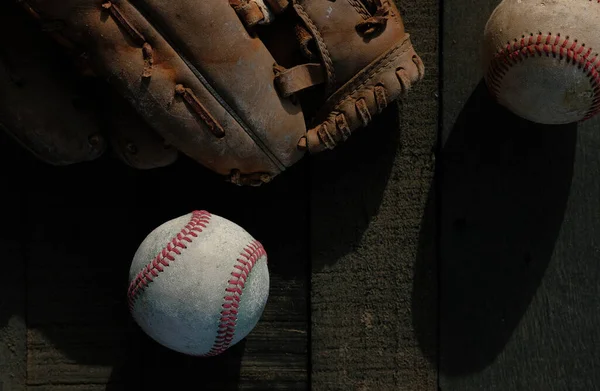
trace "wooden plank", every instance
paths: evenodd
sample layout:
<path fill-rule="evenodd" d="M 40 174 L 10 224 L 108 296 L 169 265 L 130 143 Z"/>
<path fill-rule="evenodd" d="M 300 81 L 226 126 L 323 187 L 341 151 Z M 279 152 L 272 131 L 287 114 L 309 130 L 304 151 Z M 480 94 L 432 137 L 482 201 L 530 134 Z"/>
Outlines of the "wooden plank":
<path fill-rule="evenodd" d="M 62 168 L 51 167 L 38 163 L 27 191 L 28 219 L 30 230 L 28 277 L 28 385 L 33 387 L 55 385 L 87 387 L 91 385 L 106 384 L 116 363 L 126 358 L 127 334 L 127 315 L 124 298 L 124 292 L 131 255 L 141 234 L 136 232 L 134 223 L 132 186 L 127 183 L 128 171 L 115 165 L 107 167 L 99 163 L 85 164 Z"/>
<path fill-rule="evenodd" d="M 11 144 L 10 149 L 23 157 L 17 161 L 8 154 L 2 167 L 28 169 L 22 180 L 8 192 L 7 216 L 1 232 L 26 233 L 23 244 L 12 238 L 0 236 L 5 255 L 16 260 L 24 247 L 26 262 L 14 262 L 4 272 L 11 282 L 2 284 L 1 292 L 13 298 L 8 305 L 2 300 L 0 336 L 7 346 L 0 344 L 0 384 L 12 391 L 27 386 L 37 390 L 88 389 L 106 388 L 131 390 L 140 387 L 174 388 L 174 379 L 200 381 L 204 389 L 306 389 L 308 382 L 308 212 L 307 163 L 299 164 L 262 189 L 237 188 L 185 158 L 173 166 L 162 170 L 136 171 L 110 159 L 60 168 L 44 165 L 25 154 L 21 148 Z M 125 299 L 130 261 L 138 245 L 151 230 L 168 219 L 187 213 L 194 209 L 205 209 L 237 222 L 263 243 L 269 255 L 271 277 L 270 298 L 261 321 L 250 336 L 223 356 L 209 360 L 184 357 L 159 346 L 144 335 L 128 315 Z M 13 205 L 22 201 L 24 214 Z M 22 223 L 23 229 L 14 230 L 15 223 Z M 4 178 L 8 184 L 13 178 L 9 175 Z M 24 283 L 26 268 L 28 290 Z"/>
<path fill-rule="evenodd" d="M 114 390 L 142 387 L 176 387 L 179 381 L 192 381 L 206 389 L 306 389 L 308 372 L 307 307 L 308 286 L 306 282 L 308 255 L 306 246 L 308 231 L 306 172 L 303 163 L 264 188 L 239 188 L 223 182 L 196 164 L 183 158 L 178 164 L 165 169 L 149 171 L 135 171 L 109 159 L 60 169 L 38 165 L 28 188 L 29 224 L 32 233 L 30 243 L 28 315 L 29 336 L 28 384 L 34 389 L 51 390 L 72 387 L 93 390 L 98 385 Z M 134 324 L 127 311 L 125 296 L 130 260 L 142 239 L 154 228 L 166 220 L 186 213 L 194 209 L 205 209 L 234 221 L 242 226 L 263 243 L 268 252 L 271 277 L 270 298 L 260 323 L 247 339 L 222 356 L 207 360 L 180 355 L 154 343 Z"/>
<path fill-rule="evenodd" d="M 0 175 L 3 181 L 2 192 L 3 201 L 0 211 L 2 222 L 0 226 L 0 247 L 2 251 L 2 281 L 0 285 L 0 390 L 15 391 L 25 390 L 26 378 L 26 330 L 25 319 L 26 297 L 26 263 L 24 249 L 24 239 L 27 235 L 26 222 L 23 217 L 24 210 L 22 201 L 23 185 L 27 180 L 26 167 L 21 167 L 22 171 L 14 170 L 15 162 L 18 162 L 23 152 L 4 134 L 0 134 Z"/>
<path fill-rule="evenodd" d="M 336 150 L 317 155 L 313 159 L 311 225 L 312 281 L 311 285 L 312 361 L 312 390 L 435 390 L 437 386 L 436 360 L 435 353 L 437 339 L 435 253 L 435 235 L 430 229 L 435 222 L 435 200 L 432 182 L 434 167 L 433 149 L 437 131 L 437 25 L 438 5 L 436 1 L 406 1 L 400 2 L 400 9 L 417 50 L 426 65 L 426 78 L 412 90 L 407 101 L 400 105 L 400 120 L 397 111 L 390 110 L 376 120 L 372 126 L 357 133 Z"/>
<path fill-rule="evenodd" d="M 442 59 L 442 110 L 443 142 L 448 137 L 449 133 L 466 102 L 480 82 L 482 76 L 480 55 L 481 51 L 481 39 L 487 18 L 496 6 L 496 0 L 444 0 L 442 19 L 443 28 L 441 32 L 443 54 Z"/>
<path fill-rule="evenodd" d="M 107 388 L 105 384 L 80 384 L 72 385 L 60 384 L 55 385 L 29 386 L 27 388 L 28 391 L 105 391 Z"/>
<path fill-rule="evenodd" d="M 8 125 L 6 110 L 0 110 L 0 177 L 2 181 L 0 188 L 2 203 L 0 207 L 0 246 L 2 257 L 2 264 L 0 288 L 0 390 L 13 391 L 26 390 L 26 331 L 26 269 L 25 244 L 29 232 L 25 215 L 25 205 L 23 201 L 24 187 L 30 178 L 28 176 L 30 166 L 27 154 L 5 131 Z M 4 87 L 13 84 L 15 79 L 14 56 L 20 54 L 10 50 L 15 46 L 14 34 L 18 35 L 21 43 L 28 41 L 26 34 L 22 34 L 18 21 L 13 18 L 12 6 L 7 3 L 0 6 L 0 74 L 0 103 L 5 101 Z"/>
<path fill-rule="evenodd" d="M 480 37 L 489 14 L 499 2 L 495 0 L 477 1 L 447 0 L 444 10 L 444 83 L 443 96 L 445 140 L 442 163 L 440 242 L 441 265 L 440 294 L 440 320 L 441 389 L 445 391 L 496 390 L 591 390 L 600 388 L 600 358 L 597 347 L 600 339 L 600 299 L 597 279 L 600 275 L 600 202 L 600 166 L 598 118 L 578 127 L 571 125 L 550 127 L 532 124 L 518 118 L 492 102 L 481 80 L 477 39 L 465 40 L 451 37 Z"/>

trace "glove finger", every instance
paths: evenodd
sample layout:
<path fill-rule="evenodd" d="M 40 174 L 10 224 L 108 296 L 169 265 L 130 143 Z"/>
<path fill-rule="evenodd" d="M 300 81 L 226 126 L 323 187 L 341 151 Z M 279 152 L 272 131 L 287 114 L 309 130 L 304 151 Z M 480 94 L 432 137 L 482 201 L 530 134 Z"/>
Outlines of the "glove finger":
<path fill-rule="evenodd" d="M 93 112 L 85 108 L 85 101 L 82 97 L 86 93 L 78 88 L 77 82 L 68 66 L 61 62 L 56 50 L 56 44 L 47 38 L 31 20 L 24 14 L 22 9 L 9 2 L 2 2 L 0 6 L 0 127 L 41 160 L 54 165 L 63 165 L 92 160 L 102 155 L 106 144 L 100 133 L 100 129 Z"/>
<path fill-rule="evenodd" d="M 100 4 L 86 0 L 26 0 L 35 14 L 64 22 L 63 34 L 88 49 L 96 69 L 129 101 L 158 134 L 180 151 L 220 174 L 229 176 L 242 184 L 246 175 L 263 181 L 278 174 L 300 159 L 305 153 L 296 147 L 299 140 L 307 132 L 301 108 L 277 94 L 273 86 L 275 60 L 261 41 L 250 35 L 228 2 L 167 2 L 156 0 L 135 1 L 135 6 L 128 0 Z"/>
<path fill-rule="evenodd" d="M 405 96 L 413 84 L 423 77 L 424 67 L 420 58 L 414 51 L 407 36 L 402 44 L 395 49 L 401 54 L 383 67 L 379 61 L 368 66 L 351 82 L 343 86 L 331 96 L 327 103 L 315 117 L 319 122 L 308 130 L 305 143 L 312 154 L 328 149 L 333 149 L 340 143 L 346 140 L 357 130 L 368 126 L 374 117 L 380 114 L 391 103 Z M 356 87 L 357 83 L 360 87 Z"/>
<path fill-rule="evenodd" d="M 314 64 L 303 64 L 291 70 L 282 70 L 278 80 L 283 91 L 294 92 L 303 104 L 306 113 L 311 113 L 311 126 L 305 139 L 301 140 L 300 147 L 307 147 L 311 153 L 333 148 L 348 138 L 355 130 L 365 127 L 390 103 L 405 95 L 411 85 L 423 78 L 424 69 L 422 61 L 415 51 L 405 30 L 399 11 L 392 0 L 366 0 L 327 2 L 316 0 L 296 0 L 293 4 L 293 10 L 303 22 L 301 28 L 306 31 L 299 35 L 302 45 L 311 57 L 319 57 L 322 74 Z M 306 90 L 320 84 L 322 88 Z"/>

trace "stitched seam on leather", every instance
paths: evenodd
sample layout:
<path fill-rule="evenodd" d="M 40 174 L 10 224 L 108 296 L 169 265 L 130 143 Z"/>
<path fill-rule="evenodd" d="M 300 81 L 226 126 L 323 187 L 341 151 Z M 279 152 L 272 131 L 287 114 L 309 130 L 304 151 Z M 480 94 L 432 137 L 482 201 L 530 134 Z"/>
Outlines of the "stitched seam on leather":
<path fill-rule="evenodd" d="M 523 37 L 519 40 L 509 43 L 495 55 L 488 69 L 487 78 L 492 95 L 499 97 L 501 84 L 504 77 L 513 66 L 529 58 L 539 56 L 552 56 L 568 64 L 578 67 L 590 80 L 594 94 L 591 105 L 583 119 L 587 119 L 600 112 L 600 59 L 597 53 L 592 56 L 593 48 L 585 48 L 585 44 L 579 44 L 576 40 L 570 41 L 568 37 L 562 38 L 560 34 L 550 34 L 544 35 L 540 33 L 536 35 L 532 34 L 528 37 Z"/>
<path fill-rule="evenodd" d="M 405 40 L 399 44 L 378 60 L 366 68 L 361 76 L 352 83 L 356 85 L 349 93 L 342 89 L 343 94 L 348 96 L 344 99 L 338 102 L 331 110 L 327 110 L 331 113 L 336 111 L 347 102 L 354 99 L 352 95 L 361 89 L 367 84 L 376 76 L 379 74 L 381 69 L 386 67 L 392 63 L 397 59 L 410 50 L 412 46 L 409 41 L 409 36 L 407 33 Z M 331 98 L 331 100 L 335 102 L 335 95 Z"/>
<path fill-rule="evenodd" d="M 322 58 L 324 62 L 328 77 L 327 93 L 329 93 L 332 87 L 335 85 L 336 81 L 335 69 L 329 52 L 326 44 L 316 25 L 309 16 L 301 5 L 296 3 L 294 7 L 314 35 L 321 52 Z"/>
<path fill-rule="evenodd" d="M 163 272 L 165 268 L 170 266 L 172 262 L 176 261 L 176 256 L 181 254 L 187 247 L 184 242 L 191 243 L 194 238 L 206 228 L 210 221 L 211 215 L 208 211 L 193 211 L 190 220 L 167 244 L 155 257 L 155 258 L 144 267 L 141 270 L 131 282 L 128 289 L 128 303 L 131 312 L 136 300 L 143 291 Z"/>
<path fill-rule="evenodd" d="M 239 125 L 271 161 L 276 166 L 282 171 L 285 171 L 286 167 L 284 163 L 270 150 L 262 140 L 231 106 L 227 102 L 208 81 L 175 44 L 164 31 L 160 28 L 158 23 L 155 23 L 143 6 L 138 6 L 138 0 L 128 0 L 131 5 L 140 13 L 146 21 L 174 51 L 207 90 L 214 98 Z"/>
<path fill-rule="evenodd" d="M 371 17 L 370 13 L 368 11 L 360 0 L 347 0 L 355 9 L 365 20 Z"/>
<path fill-rule="evenodd" d="M 240 302 L 244 287 L 252 271 L 258 260 L 266 254 L 266 251 L 258 241 L 254 240 L 244 248 L 233 267 L 234 269 L 231 273 L 231 278 L 228 282 L 228 286 L 225 290 L 224 301 L 222 308 L 217 334 L 214 344 L 205 356 L 214 356 L 222 353 L 230 346 L 235 334 L 235 330 Z"/>

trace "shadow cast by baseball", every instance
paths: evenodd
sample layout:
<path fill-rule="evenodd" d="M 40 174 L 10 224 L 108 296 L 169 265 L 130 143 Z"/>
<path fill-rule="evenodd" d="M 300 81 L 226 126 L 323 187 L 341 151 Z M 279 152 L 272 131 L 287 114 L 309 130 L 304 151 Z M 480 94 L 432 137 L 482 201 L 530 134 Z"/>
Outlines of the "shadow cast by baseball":
<path fill-rule="evenodd" d="M 220 356 L 207 359 L 185 356 L 169 350 L 150 340 L 132 320 L 127 309 L 126 295 L 130 262 L 138 245 L 151 230 L 166 221 L 196 209 L 204 209 L 233 221 L 243 227 L 264 245 L 268 252 L 270 273 L 280 286 L 292 281 L 301 288 L 306 278 L 308 255 L 308 232 L 306 163 L 300 163 L 264 188 L 241 188 L 225 182 L 215 174 L 184 158 L 168 168 L 146 171 L 135 170 L 108 158 L 67 167 L 52 167 L 37 161 L 14 143 L 8 141 L 2 148 L 16 153 L 3 155 L 22 170 L 15 176 L 14 201 L 23 205 L 4 205 L 22 234 L 16 250 L 24 255 L 11 274 L 20 277 L 2 287 L 6 294 L 13 292 L 14 300 L 0 312 L 1 327 L 13 316 L 26 317 L 30 353 L 28 378 L 42 380 L 67 371 L 83 372 L 84 381 L 108 382 L 107 390 L 167 389 L 174 387 L 174 379 L 195 381 L 202 377 L 202 389 L 239 389 L 240 367 L 243 360 L 258 361 L 272 355 L 299 351 L 299 361 L 305 357 L 302 352 L 308 346 L 305 333 L 288 344 L 268 345 L 269 325 L 279 313 L 294 313 L 298 319 L 306 319 L 306 293 L 297 288 L 298 297 L 266 303 L 270 315 L 258 336 L 250 335 L 251 345 L 245 339 Z M 51 357 L 68 357 L 67 363 L 59 362 Z M 86 367 L 94 367 L 94 373 L 87 373 Z M 18 291 L 26 292 L 26 297 L 20 298 Z"/>
<path fill-rule="evenodd" d="M 436 358 L 436 345 L 431 342 L 438 332 L 428 321 L 428 306 L 423 306 L 423 297 L 432 305 L 439 296 L 439 337 L 440 371 L 449 376 L 458 376 L 481 371 L 493 362 L 502 351 L 529 305 L 542 279 L 551 257 L 563 220 L 572 179 L 577 131 L 577 125 L 548 126 L 531 123 L 516 116 L 493 102 L 482 81 L 463 108 L 440 154 L 436 178 L 436 189 L 423 218 L 420 248 L 413 290 L 413 320 L 422 349 L 431 360 Z M 439 295 L 432 293 L 428 282 L 432 273 L 439 274 Z M 438 246 L 437 255 L 430 250 L 432 232 L 437 232 Z M 438 215 L 437 228 L 426 223 Z"/>

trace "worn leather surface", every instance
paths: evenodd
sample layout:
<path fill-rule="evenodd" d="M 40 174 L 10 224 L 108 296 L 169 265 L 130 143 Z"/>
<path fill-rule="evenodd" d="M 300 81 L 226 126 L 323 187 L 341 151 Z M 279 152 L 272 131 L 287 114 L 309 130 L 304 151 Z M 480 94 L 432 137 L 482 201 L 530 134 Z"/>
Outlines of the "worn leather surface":
<path fill-rule="evenodd" d="M 333 1 L 311 0 L 298 0 L 295 5 L 300 11 L 306 13 L 306 20 L 310 20 L 322 38 L 333 66 L 335 76 L 331 86 L 336 89 L 340 87 L 373 61 L 403 38 L 405 34 L 403 22 L 393 1 L 388 4 L 395 16 L 389 18 L 385 26 L 379 34 L 375 34 L 371 37 L 360 34 L 357 30 L 357 25 L 370 17 L 369 11 L 362 2 L 357 0 Z"/>
<path fill-rule="evenodd" d="M 375 11 L 369 2 L 354 0 L 339 1 L 299 0 L 295 2 L 296 11 L 301 15 L 312 34 L 318 37 L 321 58 L 330 65 L 328 69 L 328 95 L 318 114 L 313 120 L 307 136 L 308 149 L 315 152 L 333 148 L 348 137 L 356 130 L 365 126 L 391 102 L 397 99 L 424 75 L 424 67 L 421 60 L 413 49 L 396 5 L 392 1 L 381 0 L 379 9 L 387 10 L 385 21 L 374 33 L 366 34 L 359 29 L 360 24 L 370 19 Z M 375 89 L 379 85 L 384 88 L 380 90 L 378 102 Z"/>
<path fill-rule="evenodd" d="M 233 10 L 227 2 L 139 2 L 139 9 L 127 1 L 117 2 L 121 12 L 152 46 L 154 61 L 151 78 L 142 78 L 144 60 L 141 45 L 133 40 L 113 16 L 96 1 L 84 0 L 65 1 L 53 0 L 34 0 L 27 3 L 46 20 L 60 20 L 65 22 L 64 34 L 79 43 L 89 51 L 93 65 L 122 93 L 147 121 L 166 141 L 219 174 L 228 175 L 233 169 L 245 172 L 266 172 L 275 175 L 298 159 L 301 154 L 293 147 L 304 132 L 304 122 L 300 109 L 278 96 L 272 87 L 272 68 L 274 61 L 260 41 L 251 38 Z M 227 130 L 224 138 L 216 138 L 197 117 L 183 100 L 174 95 L 175 87 L 178 82 L 190 88 L 220 125 Z M 151 19 L 140 11 L 151 12 Z"/>
<path fill-rule="evenodd" d="M 336 146 L 354 131 L 365 126 L 391 102 L 398 98 L 423 76 L 423 65 L 413 49 L 396 6 L 388 0 L 272 0 L 268 1 L 242 0 L 181 1 L 135 0 L 102 1 L 88 0 L 26 0 L 18 3 L 38 22 L 43 30 L 64 46 L 80 69 L 105 81 L 122 100 L 112 98 L 103 108 L 109 132 L 97 132 L 110 140 L 105 142 L 129 165 L 140 168 L 150 168 L 171 164 L 181 152 L 235 183 L 257 185 L 267 182 L 298 161 L 308 152 L 315 153 Z M 55 165 L 97 158 L 103 151 L 88 151 L 88 146 L 73 146 L 73 159 L 41 156 Z M 15 134 L 14 120 L 9 118 L 4 125 Z M 49 124 L 45 132 L 67 135 Z"/>

